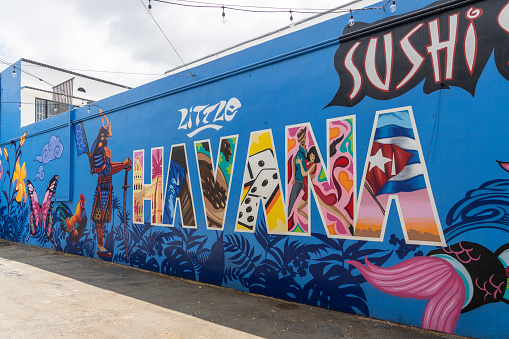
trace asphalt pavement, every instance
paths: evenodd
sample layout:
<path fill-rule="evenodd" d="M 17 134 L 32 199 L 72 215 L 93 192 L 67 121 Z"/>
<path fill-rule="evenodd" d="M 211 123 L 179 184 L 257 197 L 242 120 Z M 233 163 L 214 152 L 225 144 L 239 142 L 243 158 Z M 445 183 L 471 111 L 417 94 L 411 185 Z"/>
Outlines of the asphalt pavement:
<path fill-rule="evenodd" d="M 420 329 L 266 297 L 150 272 L 124 266 L 6 241 L 0 239 L 0 338 L 53 338 L 57 337 L 78 338 L 84 337 L 99 338 L 305 338 L 409 338 L 416 339 L 457 338 L 461 337 Z"/>

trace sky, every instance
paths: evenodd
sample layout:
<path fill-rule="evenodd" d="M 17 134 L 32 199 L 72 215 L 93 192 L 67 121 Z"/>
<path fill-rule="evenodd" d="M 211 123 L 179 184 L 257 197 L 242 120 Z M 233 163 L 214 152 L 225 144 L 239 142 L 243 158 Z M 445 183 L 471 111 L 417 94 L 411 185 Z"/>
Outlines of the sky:
<path fill-rule="evenodd" d="M 158 79 L 168 70 L 181 65 L 181 61 L 145 9 L 149 0 L 0 0 L 0 58 L 12 63 L 24 58 L 70 70 L 133 87 Z M 290 22 L 290 13 L 249 13 L 225 10 L 227 24 L 221 22 L 221 8 L 193 8 L 171 5 L 152 0 L 152 14 L 184 61 L 189 62 L 266 33 L 288 26 Z M 223 4 L 296 8 L 330 9 L 349 2 L 349 0 L 315 0 L 311 1 L 297 0 L 229 0 Z M 294 23 L 312 15 L 293 13 Z M 136 73 L 145 74 L 126 74 L 101 72 L 97 71 Z M 6 65 L 0 64 L 0 72 Z M 215 0 L 201 0 L 210 3 Z"/>

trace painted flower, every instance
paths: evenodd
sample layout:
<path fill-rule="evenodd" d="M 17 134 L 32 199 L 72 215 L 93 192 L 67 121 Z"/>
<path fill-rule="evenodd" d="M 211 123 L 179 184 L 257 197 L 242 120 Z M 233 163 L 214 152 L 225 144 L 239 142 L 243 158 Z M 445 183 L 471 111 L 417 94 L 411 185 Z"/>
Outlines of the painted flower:
<path fill-rule="evenodd" d="M 3 153 L 5 157 L 5 158 L 8 162 L 8 152 L 6 148 L 4 146 L 3 151 Z"/>
<path fill-rule="evenodd" d="M 27 133 L 27 131 L 25 131 L 23 135 L 20 138 L 19 148 L 20 147 L 22 147 L 25 141 Z"/>
<path fill-rule="evenodd" d="M 25 164 L 24 162 L 22 166 L 20 169 L 19 161 L 20 160 L 16 161 L 16 168 L 14 173 L 13 174 L 12 182 L 17 192 L 15 199 L 19 204 L 23 199 L 24 196 L 24 202 L 26 202 L 27 196 L 26 192 L 26 188 L 24 180 L 26 177 L 26 169 Z"/>

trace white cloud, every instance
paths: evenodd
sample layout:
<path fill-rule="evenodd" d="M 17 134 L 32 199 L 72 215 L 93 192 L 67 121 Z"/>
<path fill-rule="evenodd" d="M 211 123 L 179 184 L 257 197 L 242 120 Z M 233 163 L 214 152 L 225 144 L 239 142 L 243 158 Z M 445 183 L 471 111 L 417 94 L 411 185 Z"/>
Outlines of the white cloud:
<path fill-rule="evenodd" d="M 0 2 L 0 57 L 10 62 L 25 58 L 63 68 L 85 70 L 103 70 L 121 72 L 154 73 L 161 74 L 165 71 L 180 65 L 181 62 L 145 10 L 139 0 L 69 0 L 42 0 L 13 0 Z M 289 13 L 267 14 L 246 13 L 226 10 L 227 24 L 221 24 L 221 9 L 205 9 L 174 6 L 152 1 L 154 16 L 183 59 L 188 62 L 282 27 L 289 24 Z M 78 71 L 82 73 L 133 86 L 154 80 L 158 76 L 128 75 Z M 300 0 L 279 0 L 276 5 L 280 7 L 293 7 L 332 8 L 349 1 L 316 0 L 312 2 Z M 265 0 L 243 1 L 242 5 L 275 6 L 273 1 Z M 294 13 L 294 21 L 298 21 L 309 15 Z"/>

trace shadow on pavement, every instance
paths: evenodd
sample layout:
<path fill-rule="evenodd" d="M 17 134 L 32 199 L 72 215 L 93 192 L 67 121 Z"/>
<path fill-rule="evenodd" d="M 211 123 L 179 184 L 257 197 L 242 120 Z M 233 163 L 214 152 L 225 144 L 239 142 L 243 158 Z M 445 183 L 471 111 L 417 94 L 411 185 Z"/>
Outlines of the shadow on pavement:
<path fill-rule="evenodd" d="M 0 263 L 2 258 L 22 263 L 103 289 L 134 298 L 155 305 L 244 332 L 263 337 L 278 338 L 434 338 L 458 338 L 458 337 L 390 323 L 329 310 L 280 300 L 201 283 L 92 259 L 10 242 L 0 239 Z"/>

